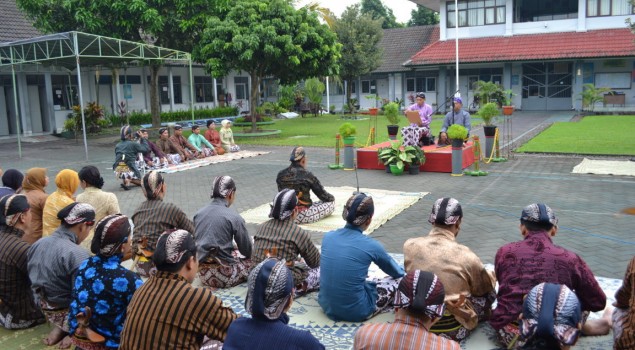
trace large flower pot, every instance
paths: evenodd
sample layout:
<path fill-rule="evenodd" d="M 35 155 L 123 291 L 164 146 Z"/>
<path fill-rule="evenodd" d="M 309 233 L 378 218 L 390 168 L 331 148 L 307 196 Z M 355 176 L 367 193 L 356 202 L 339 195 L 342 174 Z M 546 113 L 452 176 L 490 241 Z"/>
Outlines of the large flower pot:
<path fill-rule="evenodd" d="M 408 170 L 410 175 L 416 175 L 420 173 L 420 165 L 418 164 L 411 164 Z"/>
<path fill-rule="evenodd" d="M 452 171 L 451 176 L 463 176 L 462 169 L 462 164 L 463 144 L 463 140 L 459 139 L 452 139 Z"/>
<path fill-rule="evenodd" d="M 344 158 L 343 162 L 343 166 L 345 170 L 353 170 L 355 166 L 354 163 L 354 158 L 355 152 L 354 148 L 355 136 L 343 137 L 344 148 L 343 157 Z"/>
<path fill-rule="evenodd" d="M 503 113 L 503 115 L 512 115 L 514 110 L 514 106 L 504 106 L 502 107 Z"/>
<path fill-rule="evenodd" d="M 369 114 L 375 116 L 378 114 L 378 108 L 369 108 Z"/>
<path fill-rule="evenodd" d="M 395 164 L 391 164 L 390 166 L 391 172 L 393 175 L 398 176 L 403 174 L 404 168 L 401 168 L 401 169 Z"/>
<path fill-rule="evenodd" d="M 485 157 L 488 158 L 491 156 L 493 147 L 494 146 L 496 130 L 497 130 L 497 126 L 489 125 L 488 126 L 484 126 L 485 141 Z"/>
<path fill-rule="evenodd" d="M 396 136 L 398 132 L 399 126 L 397 125 L 389 125 L 387 126 L 389 138 L 391 140 L 396 140 Z"/>

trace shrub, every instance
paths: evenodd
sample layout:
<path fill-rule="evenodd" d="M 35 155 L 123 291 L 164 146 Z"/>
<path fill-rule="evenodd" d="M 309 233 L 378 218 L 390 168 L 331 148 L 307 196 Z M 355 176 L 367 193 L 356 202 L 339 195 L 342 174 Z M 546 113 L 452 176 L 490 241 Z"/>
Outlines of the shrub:
<path fill-rule="evenodd" d="M 447 130 L 447 135 L 449 139 L 458 139 L 462 140 L 466 139 L 468 134 L 468 130 L 462 125 L 458 124 L 452 124 Z"/>
<path fill-rule="evenodd" d="M 343 123 L 339 128 L 339 132 L 342 138 L 343 137 L 344 138 L 354 136 L 356 133 L 356 128 L 353 124 L 346 122 L 348 123 Z"/>
<path fill-rule="evenodd" d="M 228 106 L 226 107 L 219 107 L 208 109 L 195 110 L 194 115 L 196 119 L 205 119 L 218 118 L 238 115 L 238 109 L 234 106 Z M 185 111 L 165 112 L 161 112 L 161 122 L 174 122 L 192 120 L 190 109 Z M 129 114 L 130 125 L 151 124 L 152 122 L 151 113 L 148 113 L 133 112 Z"/>
<path fill-rule="evenodd" d="M 398 104 L 394 102 L 389 102 L 391 103 L 387 103 L 384 107 L 384 111 L 383 111 L 386 117 L 391 125 L 397 125 L 399 121 L 399 106 Z"/>

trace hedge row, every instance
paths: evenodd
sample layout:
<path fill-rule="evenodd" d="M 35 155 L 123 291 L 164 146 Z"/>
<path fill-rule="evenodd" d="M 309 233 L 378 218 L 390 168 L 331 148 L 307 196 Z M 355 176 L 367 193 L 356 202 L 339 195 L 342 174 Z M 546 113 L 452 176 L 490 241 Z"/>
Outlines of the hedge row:
<path fill-rule="evenodd" d="M 194 111 L 194 119 L 207 119 L 234 116 L 239 115 L 237 107 L 219 107 L 211 109 L 202 109 Z M 190 109 L 185 111 L 167 112 L 161 112 L 161 122 L 174 122 L 191 120 L 192 118 Z M 152 124 L 152 118 L 151 113 L 144 113 L 134 112 L 129 115 L 130 125 Z"/>

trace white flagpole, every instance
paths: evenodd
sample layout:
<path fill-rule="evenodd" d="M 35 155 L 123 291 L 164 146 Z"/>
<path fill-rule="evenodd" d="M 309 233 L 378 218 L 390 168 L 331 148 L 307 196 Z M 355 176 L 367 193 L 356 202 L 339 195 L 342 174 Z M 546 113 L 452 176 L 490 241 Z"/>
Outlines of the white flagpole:
<path fill-rule="evenodd" d="M 455 0 L 455 57 L 456 55 L 455 60 L 456 82 L 455 89 L 456 87 L 455 97 L 459 97 L 460 99 L 459 77 L 459 47 L 458 38 L 459 34 L 458 25 L 458 0 Z"/>

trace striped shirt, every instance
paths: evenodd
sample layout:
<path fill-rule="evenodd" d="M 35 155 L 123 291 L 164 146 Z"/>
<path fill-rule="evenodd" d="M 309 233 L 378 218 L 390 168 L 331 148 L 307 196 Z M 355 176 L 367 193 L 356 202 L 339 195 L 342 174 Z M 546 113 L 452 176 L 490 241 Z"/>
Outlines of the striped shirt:
<path fill-rule="evenodd" d="M 317 268 L 320 264 L 320 254 L 318 249 L 313 245 L 309 233 L 297 225 L 291 217 L 283 220 L 272 219 L 260 225 L 254 239 L 254 248 L 252 259 L 255 265 L 264 260 L 268 251 L 273 257 L 290 262 L 296 262 L 299 254 L 305 261 L 306 265 L 310 268 Z M 291 268 L 295 285 L 302 283 L 307 276 L 308 269 L 300 265 L 296 265 Z"/>
<path fill-rule="evenodd" d="M 30 245 L 20 239 L 24 232 L 20 230 L 7 226 L 0 226 L 0 299 L 2 302 L 2 309 L 6 309 L 13 318 L 13 323 L 38 319 L 43 317 L 38 306 L 35 303 L 28 274 L 27 265 L 27 252 Z"/>
<path fill-rule="evenodd" d="M 626 315 L 624 318 L 622 326 L 621 333 L 615 337 L 614 349 L 635 349 L 635 256 L 628 265 L 622 285 L 615 294 L 615 306 L 626 310 Z"/>
<path fill-rule="evenodd" d="M 223 301 L 214 296 L 210 289 L 193 287 L 180 275 L 163 271 L 159 271 L 135 292 L 128 307 L 126 321 L 121 335 L 120 350 L 200 349 L 204 335 L 215 340 L 224 341 L 230 324 L 238 317 L 231 308 L 222 306 Z"/>
<path fill-rule="evenodd" d="M 39 289 L 44 295 L 47 302 L 57 307 L 68 307 L 72 300 L 72 287 L 79 267 L 83 261 L 90 257 L 89 252 L 77 244 L 77 237 L 74 233 L 64 226 L 60 226 L 51 236 L 42 238 L 32 245 L 28 251 L 28 270 L 33 290 L 37 292 Z"/>
<path fill-rule="evenodd" d="M 396 313 L 395 320 L 392 324 L 388 323 L 372 323 L 362 326 L 356 333 L 354 339 L 354 350 L 389 350 L 393 349 L 406 350 L 461 350 L 460 346 L 457 342 L 438 336 L 427 331 L 424 326 L 423 322 L 420 318 L 412 316 L 407 311 L 403 310 Z"/>
<path fill-rule="evenodd" d="M 133 252 L 137 252 L 137 245 L 144 235 L 148 238 L 148 249 L 154 250 L 158 239 L 161 234 L 167 230 L 172 229 L 182 229 L 194 234 L 195 230 L 193 223 L 182 210 L 173 204 L 165 202 L 160 199 L 144 201 L 136 210 L 132 217 L 134 225 L 133 240 Z"/>

